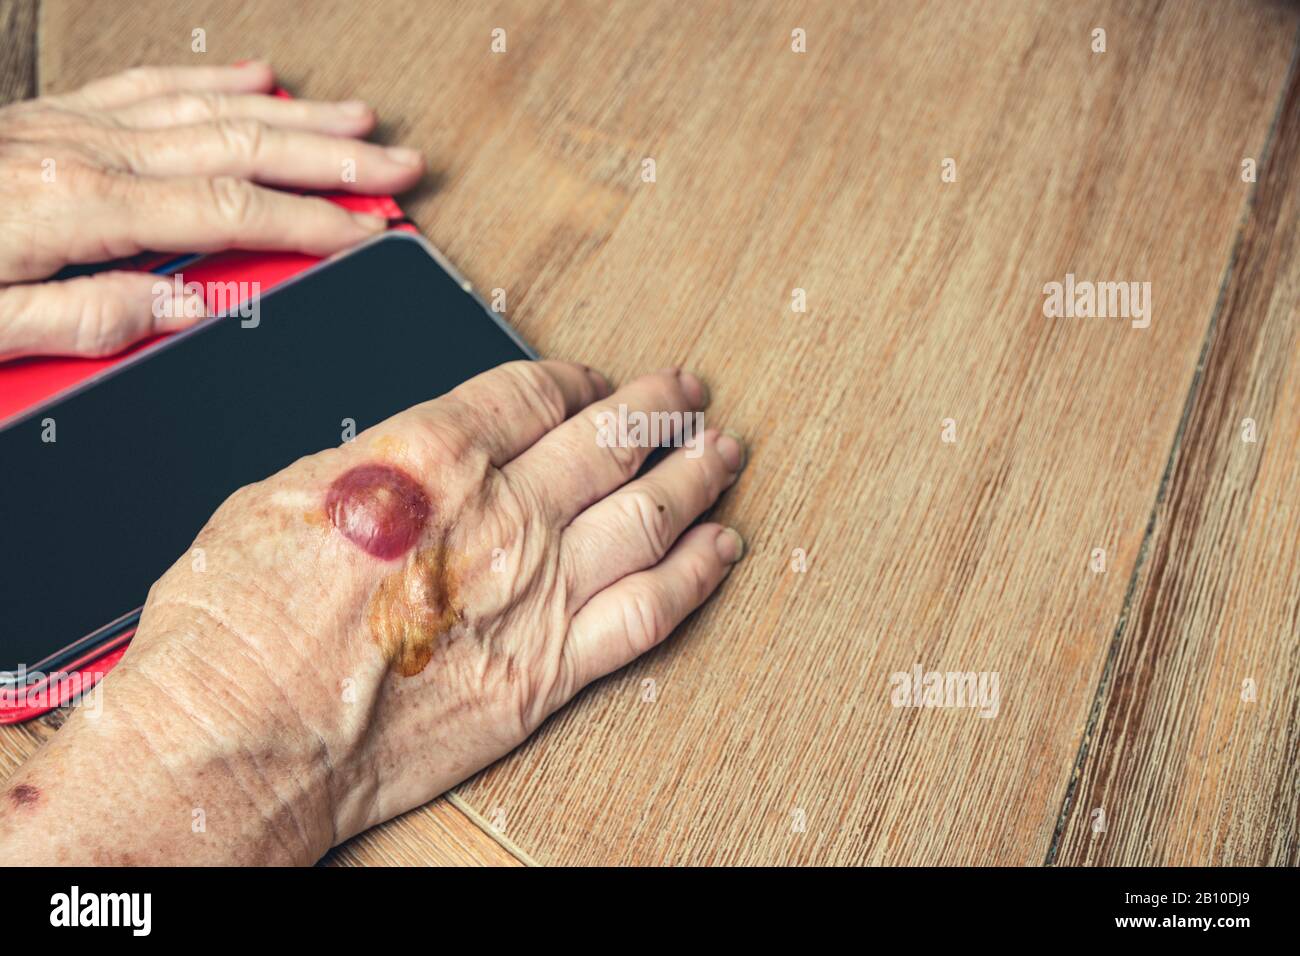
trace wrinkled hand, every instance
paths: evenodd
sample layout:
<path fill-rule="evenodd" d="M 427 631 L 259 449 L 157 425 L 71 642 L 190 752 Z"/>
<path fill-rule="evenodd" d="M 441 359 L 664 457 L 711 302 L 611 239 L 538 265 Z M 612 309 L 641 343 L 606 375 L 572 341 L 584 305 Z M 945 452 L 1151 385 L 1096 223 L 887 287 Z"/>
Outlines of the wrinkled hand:
<path fill-rule="evenodd" d="M 0 109 L 0 360 L 33 354 L 108 355 L 147 335 L 183 327 L 202 314 L 202 302 L 177 302 L 154 309 L 155 276 L 118 271 L 56 282 L 41 282 L 66 265 L 105 261 L 141 252 L 209 252 L 234 247 L 327 255 L 355 244 L 385 227 L 380 217 L 353 214 L 322 198 L 293 195 L 259 185 L 386 194 L 407 189 L 421 177 L 424 162 L 414 150 L 382 147 L 359 140 L 375 127 L 375 115 L 365 104 L 286 100 L 265 94 L 275 86 L 271 68 L 255 63 L 238 67 L 137 69 L 94 82 L 75 92 L 18 103 Z"/>
<path fill-rule="evenodd" d="M 104 685 L 103 713 L 97 720 L 79 711 L 16 780 L 23 807 L 0 806 L 0 837 L 45 822 L 46 856 L 84 859 L 86 838 L 100 825 L 115 837 L 104 861 L 312 861 L 336 842 L 428 800 L 514 748 L 587 683 L 630 662 L 663 639 L 717 588 L 744 550 L 738 534 L 715 523 L 692 524 L 739 476 L 745 452 L 734 438 L 709 428 L 635 479 L 651 448 L 608 446 L 617 412 L 694 415 L 708 400 L 696 377 L 671 370 L 637 379 L 611 395 L 604 379 L 580 366 L 550 361 L 507 364 L 231 496 L 200 533 L 193 547 L 152 589 L 133 645 Z M 204 809 L 205 832 L 191 832 L 192 808 Z M 59 835 L 57 821 L 70 819 L 84 829 Z"/>

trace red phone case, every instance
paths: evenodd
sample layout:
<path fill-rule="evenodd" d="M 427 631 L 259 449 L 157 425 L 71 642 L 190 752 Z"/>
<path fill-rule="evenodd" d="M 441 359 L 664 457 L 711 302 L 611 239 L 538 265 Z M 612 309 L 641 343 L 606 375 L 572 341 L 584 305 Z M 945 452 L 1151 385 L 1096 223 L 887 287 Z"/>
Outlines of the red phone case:
<path fill-rule="evenodd" d="M 38 405 L 120 363 L 167 336 L 156 336 L 112 357 L 103 359 L 33 358 L 0 365 L 0 422 Z M 23 722 L 64 704 L 91 688 L 119 662 L 134 631 L 130 630 L 93 649 L 61 671 L 20 687 L 0 687 L 0 725 Z M 205 256 L 181 268 L 185 284 L 196 282 L 209 289 L 208 283 L 257 282 L 264 293 L 322 260 L 318 257 L 294 253 L 231 251 Z M 365 196 L 333 192 L 323 197 L 351 210 L 378 215 L 391 221 L 402 219 L 403 213 L 392 196 Z M 115 264 L 111 267 L 148 272 L 178 258 L 177 254 L 143 254 Z M 402 223 L 393 228 L 415 232 L 414 225 Z M 278 89 L 275 95 L 288 98 L 287 92 Z"/>

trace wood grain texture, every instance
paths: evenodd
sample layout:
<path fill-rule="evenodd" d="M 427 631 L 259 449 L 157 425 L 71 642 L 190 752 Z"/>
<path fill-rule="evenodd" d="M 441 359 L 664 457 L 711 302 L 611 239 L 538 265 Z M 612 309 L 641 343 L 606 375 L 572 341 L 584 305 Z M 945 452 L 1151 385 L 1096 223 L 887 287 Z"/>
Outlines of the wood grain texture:
<path fill-rule="evenodd" d="M 520 866 L 524 863 L 491 836 L 486 825 L 473 819 L 446 796 L 390 821 L 382 827 L 373 829 L 336 848 L 322 861 L 324 865 L 356 866 Z"/>
<path fill-rule="evenodd" d="M 1157 506 L 1151 540 L 1111 667 L 1056 862 L 1114 865 L 1299 865 L 1300 861 L 1300 553 L 1300 178 L 1300 73 L 1294 67 L 1212 335 L 1165 492 Z M 1247 418 L 1254 422 L 1257 441 L 1244 441 Z M 1105 830 L 1094 827 L 1104 814 Z"/>
<path fill-rule="evenodd" d="M 505 288 L 511 321 L 545 354 L 588 362 L 618 378 L 671 363 L 696 368 L 713 386 L 712 419 L 750 437 L 751 467 L 717 512 L 748 535 L 750 554 L 713 601 L 657 652 L 586 691 L 524 747 L 459 789 L 458 796 L 540 863 L 1040 863 L 1045 859 L 1248 196 L 1239 161 L 1261 152 L 1282 91 L 1297 18 L 1294 8 L 1251 2 L 976 3 L 520 4 L 133 3 L 109 17 L 50 0 L 43 7 L 42 82 L 56 90 L 138 62 L 190 62 L 191 29 L 207 29 L 209 62 L 264 56 L 300 96 L 369 99 L 389 121 L 389 136 L 425 149 L 439 175 L 405 204 L 427 235 L 482 288 Z M 1045 320 L 1042 286 L 1065 277 L 1152 282 L 1156 318 L 1145 331 L 1118 320 Z M 1000 715 L 890 707 L 889 674 L 922 667 L 1000 674 Z M 430 828 L 410 817 L 368 835 L 392 859 L 422 858 Z M 1087 569 L 1095 547 L 1108 550 L 1106 574 Z M 507 53 L 490 53 L 490 31 L 507 30 Z M 1089 49 L 1094 26 L 1107 29 L 1107 53 Z M 807 30 L 808 53 L 790 51 L 793 28 Z M 808 312 L 791 312 L 792 289 L 806 290 Z M 806 573 L 790 570 L 794 548 L 810 555 Z M 956 421 L 957 444 L 940 441 L 943 420 Z M 941 161 L 956 160 L 957 182 L 941 181 Z M 644 158 L 656 160 L 656 182 L 640 179 Z"/>
<path fill-rule="evenodd" d="M 0 0 L 0 105 L 32 96 L 36 87 L 36 50 L 37 0 Z"/>

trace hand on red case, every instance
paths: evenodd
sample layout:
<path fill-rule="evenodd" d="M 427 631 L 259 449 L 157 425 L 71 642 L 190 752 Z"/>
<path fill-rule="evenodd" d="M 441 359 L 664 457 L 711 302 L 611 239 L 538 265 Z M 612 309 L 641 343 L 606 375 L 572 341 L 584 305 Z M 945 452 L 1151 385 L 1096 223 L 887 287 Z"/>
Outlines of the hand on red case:
<path fill-rule="evenodd" d="M 0 364 L 0 424 L 5 422 L 97 376 L 168 337 L 163 335 L 149 338 L 114 356 L 102 358 L 35 357 Z M 198 283 L 205 291 L 227 283 L 256 284 L 262 295 L 320 261 L 320 257 L 296 253 L 231 250 L 199 257 L 177 270 L 185 284 Z M 83 662 L 62 674 L 18 689 L 0 687 L 0 725 L 25 721 L 68 702 L 76 694 L 85 692 L 114 667 L 125 651 L 129 633 L 114 638 L 114 645 L 89 652 Z M 352 211 L 377 215 L 389 220 L 393 228 L 415 231 L 392 196 L 367 196 L 340 192 L 321 195 Z M 159 271 L 161 276 L 172 274 L 166 264 L 185 260 L 173 254 L 144 254 L 105 266 L 142 272 Z M 207 296 L 208 309 L 213 312 L 219 305 Z M 275 95 L 290 99 L 288 92 L 277 88 Z"/>

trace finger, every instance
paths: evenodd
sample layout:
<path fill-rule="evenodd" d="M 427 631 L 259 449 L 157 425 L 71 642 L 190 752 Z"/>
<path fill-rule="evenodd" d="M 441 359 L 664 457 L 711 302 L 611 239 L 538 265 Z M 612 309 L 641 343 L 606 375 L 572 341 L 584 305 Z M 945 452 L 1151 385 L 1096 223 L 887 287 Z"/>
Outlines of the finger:
<path fill-rule="evenodd" d="M 744 553 L 744 542 L 736 531 L 711 522 L 700 526 L 685 534 L 662 562 L 652 568 L 628 576 L 595 595 L 572 620 L 566 646 L 574 678 L 574 690 L 629 663 L 664 640 L 681 621 L 712 594 Z"/>
<path fill-rule="evenodd" d="M 170 331 L 191 325 L 205 314 L 202 298 L 194 295 L 175 300 L 173 283 L 156 275 L 145 273 L 108 272 L 56 282 L 11 286 L 0 290 L 0 360 L 30 355 L 68 355 L 88 357 L 111 355 L 150 335 Z"/>
<path fill-rule="evenodd" d="M 125 177 L 106 222 L 96 220 L 97 239 L 123 256 L 148 249 L 160 252 L 209 252 L 230 248 L 295 251 L 324 256 L 355 244 L 383 230 L 387 223 L 380 217 L 351 212 L 334 203 L 318 197 L 301 197 L 261 187 L 235 177 L 158 179 Z"/>
<path fill-rule="evenodd" d="M 487 453 L 492 464 L 498 468 L 512 460 L 580 409 L 607 395 L 610 389 L 604 378 L 594 371 L 575 363 L 546 360 L 510 362 L 478 375 L 459 386 L 438 402 L 438 407 L 460 419 L 461 427 Z"/>
<path fill-rule="evenodd" d="M 277 96 L 186 91 L 147 99 L 113 111 L 111 115 L 121 124 L 136 129 L 157 129 L 236 119 L 255 120 L 271 126 L 343 136 L 365 136 L 374 129 L 376 118 L 374 112 L 367 104 L 359 101 L 333 102 L 287 99 Z"/>
<path fill-rule="evenodd" d="M 547 509 L 552 523 L 568 524 L 579 512 L 633 478 L 654 447 L 674 443 L 674 426 L 683 431 L 687 423 L 699 435 L 695 413 L 707 404 L 707 391 L 695 375 L 670 369 L 636 379 L 601 402 L 586 409 L 552 431 L 503 469 L 508 479 L 528 485 Z"/>
<path fill-rule="evenodd" d="M 355 139 L 272 127 L 254 119 L 233 119 L 167 129 L 122 131 L 117 147 L 131 170 L 147 176 L 234 176 L 271 185 L 316 189 L 339 189 L 356 192 L 383 193 L 400 192 L 413 186 L 423 174 L 424 159 L 417 151 L 400 147 L 385 147 Z"/>
<path fill-rule="evenodd" d="M 205 67 L 137 67 L 112 76 L 93 81 L 77 90 L 51 99 L 77 107 L 102 110 L 119 108 L 144 99 L 181 91 L 195 91 L 229 93 L 266 93 L 274 87 L 274 73 L 267 63 L 251 62 L 235 66 Z"/>
<path fill-rule="evenodd" d="M 674 542 L 736 480 L 745 463 L 744 448 L 736 437 L 712 429 L 694 437 L 692 446 L 680 448 L 640 478 L 628 484 L 581 513 L 564 532 L 561 541 L 562 564 L 568 577 L 571 606 L 581 608 L 592 596 L 627 575 L 650 567 L 661 561 Z"/>

